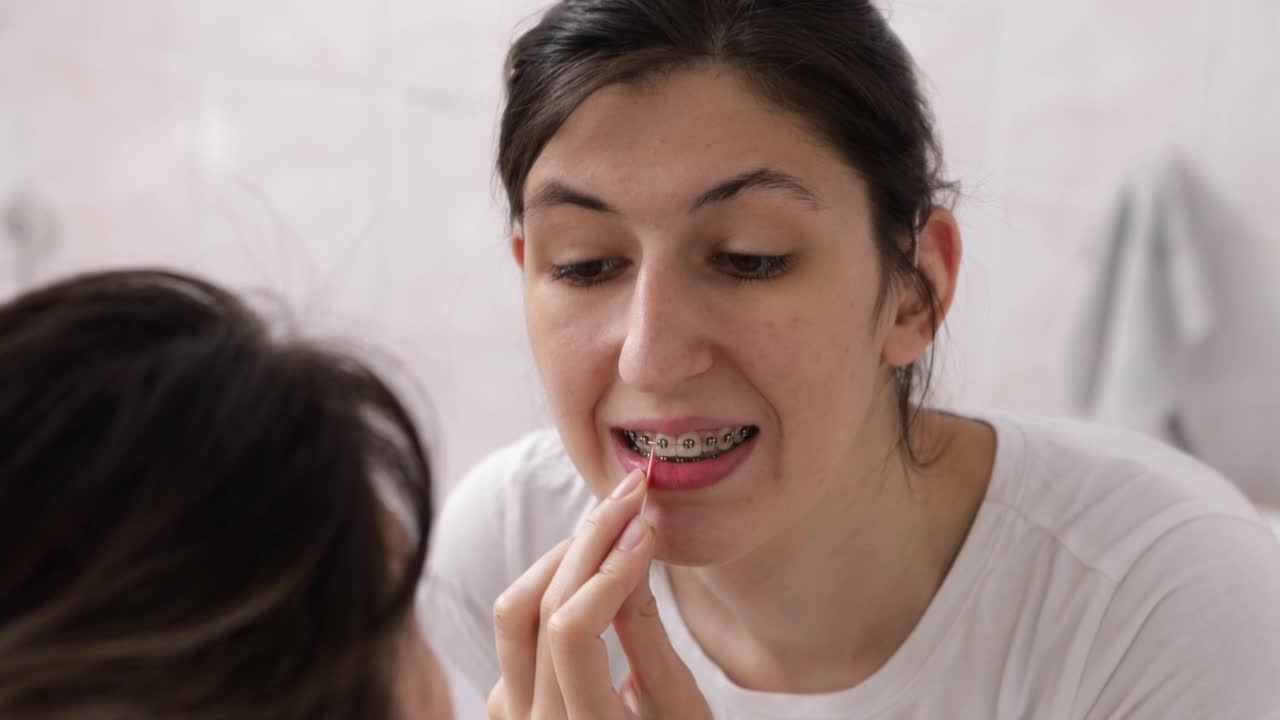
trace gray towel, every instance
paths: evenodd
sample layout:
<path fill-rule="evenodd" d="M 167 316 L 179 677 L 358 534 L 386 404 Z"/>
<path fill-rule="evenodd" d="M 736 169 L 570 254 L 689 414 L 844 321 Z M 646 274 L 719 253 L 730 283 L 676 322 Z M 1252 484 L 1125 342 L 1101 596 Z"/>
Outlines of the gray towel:
<path fill-rule="evenodd" d="M 1125 183 L 1111 208 L 1098 241 L 1097 263 L 1067 353 L 1069 391 L 1076 409 L 1096 419 L 1137 429 L 1180 444 L 1174 371 L 1179 357 L 1205 340 L 1215 326 L 1214 309 L 1187 200 L 1188 183 L 1177 162 L 1167 157 L 1143 164 Z"/>

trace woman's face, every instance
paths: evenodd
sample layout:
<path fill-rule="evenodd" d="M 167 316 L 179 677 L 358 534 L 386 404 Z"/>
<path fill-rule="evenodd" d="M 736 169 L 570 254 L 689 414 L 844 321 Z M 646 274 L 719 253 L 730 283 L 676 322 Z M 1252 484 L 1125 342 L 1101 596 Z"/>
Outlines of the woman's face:
<path fill-rule="evenodd" d="M 646 464 L 632 437 L 666 440 L 660 461 L 653 475 L 647 515 L 658 533 L 657 557 L 672 563 L 698 565 L 733 561 L 842 500 L 848 504 L 851 479 L 883 461 L 896 439 L 885 347 L 894 327 L 897 292 L 876 312 L 881 279 L 866 188 L 858 175 L 797 118 L 765 102 L 731 69 L 708 67 L 598 91 L 577 109 L 545 148 L 529 173 L 524 196 L 526 211 L 512 243 L 523 270 L 528 332 L 557 426 L 572 459 L 597 495 L 606 495 L 630 468 Z"/>

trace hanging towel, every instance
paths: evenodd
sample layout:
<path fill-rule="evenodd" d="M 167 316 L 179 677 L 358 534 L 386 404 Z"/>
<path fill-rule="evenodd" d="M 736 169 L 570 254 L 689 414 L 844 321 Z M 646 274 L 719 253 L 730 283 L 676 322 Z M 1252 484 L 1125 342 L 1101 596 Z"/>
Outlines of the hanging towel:
<path fill-rule="evenodd" d="M 1214 308 L 1193 218 L 1189 217 L 1186 176 L 1175 159 L 1166 156 L 1143 164 L 1126 180 L 1111 207 L 1097 242 L 1097 259 L 1066 354 L 1069 390 L 1076 409 L 1095 419 L 1132 428 L 1180 444 L 1175 371 L 1178 358 L 1205 340 L 1214 328 Z"/>

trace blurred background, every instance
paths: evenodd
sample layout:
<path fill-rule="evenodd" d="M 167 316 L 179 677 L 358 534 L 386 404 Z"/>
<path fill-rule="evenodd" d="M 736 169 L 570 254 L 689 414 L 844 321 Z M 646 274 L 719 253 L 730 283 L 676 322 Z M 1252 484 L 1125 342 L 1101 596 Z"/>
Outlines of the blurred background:
<path fill-rule="evenodd" d="M 309 328 L 378 345 L 432 400 L 429 430 L 446 488 L 484 453 L 548 422 L 523 330 L 518 274 L 507 253 L 504 210 L 492 169 L 504 48 L 544 3 L 527 0 L 0 0 L 0 293 L 84 269 L 147 263 L 188 268 L 241 289 L 279 294 Z M 1261 503 L 1280 506 L 1280 445 L 1270 433 L 1280 415 L 1280 185 L 1280 3 L 1275 0 L 897 0 L 884 6 L 926 75 L 951 173 L 965 185 L 959 211 L 967 245 L 961 290 L 941 351 L 939 405 L 1090 415 L 1149 431 L 1195 452 L 1230 475 Z"/>

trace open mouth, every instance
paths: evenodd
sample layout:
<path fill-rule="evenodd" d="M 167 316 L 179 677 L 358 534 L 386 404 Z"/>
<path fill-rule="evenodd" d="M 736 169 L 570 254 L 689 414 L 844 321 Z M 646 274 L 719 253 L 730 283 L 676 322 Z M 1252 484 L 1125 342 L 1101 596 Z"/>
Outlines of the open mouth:
<path fill-rule="evenodd" d="M 695 463 L 713 459 L 725 454 L 754 437 L 760 431 L 754 424 L 706 431 L 685 433 L 675 436 L 652 432 L 624 429 L 619 431 L 633 452 L 646 458 L 654 451 L 660 461 L 675 463 Z"/>

